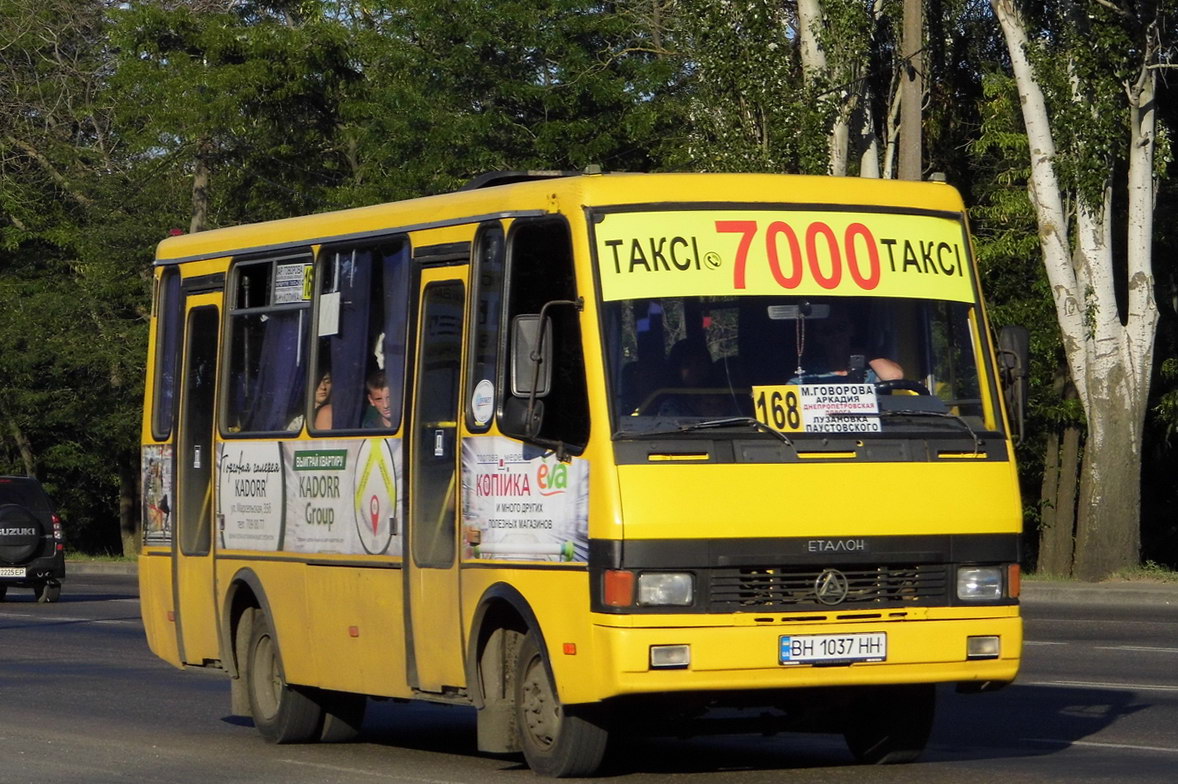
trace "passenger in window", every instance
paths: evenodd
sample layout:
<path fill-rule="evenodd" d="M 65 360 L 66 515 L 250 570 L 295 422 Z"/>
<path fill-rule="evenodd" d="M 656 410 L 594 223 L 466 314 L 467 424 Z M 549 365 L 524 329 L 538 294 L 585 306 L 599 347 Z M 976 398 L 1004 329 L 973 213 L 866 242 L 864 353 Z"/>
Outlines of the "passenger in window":
<path fill-rule="evenodd" d="M 312 424 L 315 429 L 331 429 L 331 410 L 330 397 L 332 384 L 330 371 L 326 371 L 321 377 L 315 389 L 312 418 Z M 304 423 L 304 414 L 298 414 L 287 426 L 288 431 L 300 431 Z"/>
<path fill-rule="evenodd" d="M 818 346 L 818 351 L 799 358 L 800 374 L 789 380 L 789 384 L 854 383 L 875 383 L 903 378 L 904 372 L 901 366 L 893 360 L 882 356 L 868 358 L 867 353 L 860 347 L 854 345 L 854 326 L 846 315 L 833 310 L 827 318 L 814 320 L 812 327 L 802 321 L 797 325 L 799 330 L 812 329 Z"/>
<path fill-rule="evenodd" d="M 366 382 L 367 396 L 369 407 L 365 412 L 361 425 L 364 429 L 392 429 L 392 402 L 388 384 L 384 371 L 377 371 L 369 375 Z"/>
<path fill-rule="evenodd" d="M 323 374 L 315 391 L 314 407 L 312 423 L 313 427 L 318 430 L 330 429 L 332 425 L 332 406 L 330 400 L 332 385 L 331 375 L 329 370 Z"/>

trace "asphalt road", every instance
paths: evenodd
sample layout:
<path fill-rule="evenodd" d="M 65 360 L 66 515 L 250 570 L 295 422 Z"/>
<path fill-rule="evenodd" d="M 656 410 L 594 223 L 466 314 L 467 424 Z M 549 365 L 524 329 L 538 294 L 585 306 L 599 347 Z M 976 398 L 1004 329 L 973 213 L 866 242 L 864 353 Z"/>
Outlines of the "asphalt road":
<path fill-rule="evenodd" d="M 14 591 L 0 609 L 0 783 L 207 782 L 404 782 L 413 784 L 531 782 L 536 778 L 517 758 L 480 756 L 475 750 L 473 713 L 469 709 L 372 701 L 360 742 L 340 745 L 272 746 L 264 743 L 246 720 L 228 716 L 228 686 L 222 675 L 198 670 L 182 672 L 152 657 L 143 641 L 134 577 L 125 575 L 82 575 L 75 569 L 57 605 L 34 605 L 31 592 Z M 1042 587 L 1030 590 L 1025 606 L 1027 637 L 1023 672 L 1017 684 L 992 695 L 960 695 L 945 687 L 938 695 L 938 721 L 924 760 L 914 765 L 879 768 L 856 767 L 839 736 L 797 735 L 645 740 L 632 743 L 614 761 L 607 777 L 643 784 L 679 780 L 760 784 L 772 781 L 808 782 L 1173 782 L 1178 776 L 1178 590 L 1093 592 L 1081 587 L 1053 595 Z"/>

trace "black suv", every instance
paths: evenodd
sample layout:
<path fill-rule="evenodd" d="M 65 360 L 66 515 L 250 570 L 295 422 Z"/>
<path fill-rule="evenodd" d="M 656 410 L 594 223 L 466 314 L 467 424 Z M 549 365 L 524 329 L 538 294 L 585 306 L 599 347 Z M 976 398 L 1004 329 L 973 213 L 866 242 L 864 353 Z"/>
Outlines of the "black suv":
<path fill-rule="evenodd" d="M 60 597 L 61 581 L 65 573 L 63 528 L 61 520 L 55 513 L 49 499 L 37 480 L 33 478 L 0 476 L 0 602 L 5 598 L 9 586 L 32 587 L 38 602 L 54 602 Z"/>

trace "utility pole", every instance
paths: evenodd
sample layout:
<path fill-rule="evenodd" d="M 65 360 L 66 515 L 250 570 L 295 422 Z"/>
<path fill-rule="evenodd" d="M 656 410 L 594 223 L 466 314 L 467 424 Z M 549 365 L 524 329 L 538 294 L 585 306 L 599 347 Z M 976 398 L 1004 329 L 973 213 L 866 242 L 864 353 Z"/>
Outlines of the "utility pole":
<path fill-rule="evenodd" d="M 922 108 L 924 88 L 923 77 L 923 17 L 922 0 L 904 0 L 902 51 L 905 55 L 904 71 L 901 81 L 901 115 L 898 172 L 899 179 L 919 181 L 923 173 L 922 146 Z"/>

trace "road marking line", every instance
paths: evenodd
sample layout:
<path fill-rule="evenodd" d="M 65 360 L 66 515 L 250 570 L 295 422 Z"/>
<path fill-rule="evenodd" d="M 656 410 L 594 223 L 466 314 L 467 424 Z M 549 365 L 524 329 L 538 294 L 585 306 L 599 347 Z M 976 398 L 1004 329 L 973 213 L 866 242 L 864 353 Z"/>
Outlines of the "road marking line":
<path fill-rule="evenodd" d="M 1028 738 L 1023 740 L 1034 743 L 1046 743 L 1056 745 L 1104 748 L 1134 751 L 1143 751 L 1169 753 L 1178 753 L 1178 748 L 1147 746 L 1124 744 L 1105 743 L 1089 741 L 1068 741 L 1053 739 Z"/>
<path fill-rule="evenodd" d="M 458 784 L 453 780 L 444 780 L 407 776 L 392 775 L 386 772 L 374 771 L 320 763 L 290 759 L 281 759 L 284 763 L 343 773 L 365 775 L 395 781 L 414 782 L 414 784 Z"/>
<path fill-rule="evenodd" d="M 88 618 L 80 617 L 45 615 L 6 612 L 0 614 L 0 619 L 31 620 L 46 624 L 65 623 L 87 623 L 110 624 L 138 624 L 139 620 Z"/>
<path fill-rule="evenodd" d="M 1178 648 L 1161 647 L 1153 646 L 1139 646 L 1122 645 L 1118 646 L 1099 646 L 1095 648 L 1098 650 L 1111 650 L 1141 652 L 1154 652 L 1178 654 Z"/>
<path fill-rule="evenodd" d="M 1144 684 L 1076 681 L 1035 681 L 1029 682 L 1015 681 L 1027 686 L 1061 686 L 1101 689 L 1172 692 L 1178 692 L 1178 686 Z"/>
<path fill-rule="evenodd" d="M 1036 641 L 1024 640 L 1024 646 L 1045 646 L 1068 645 L 1071 643 L 1056 641 Z"/>

